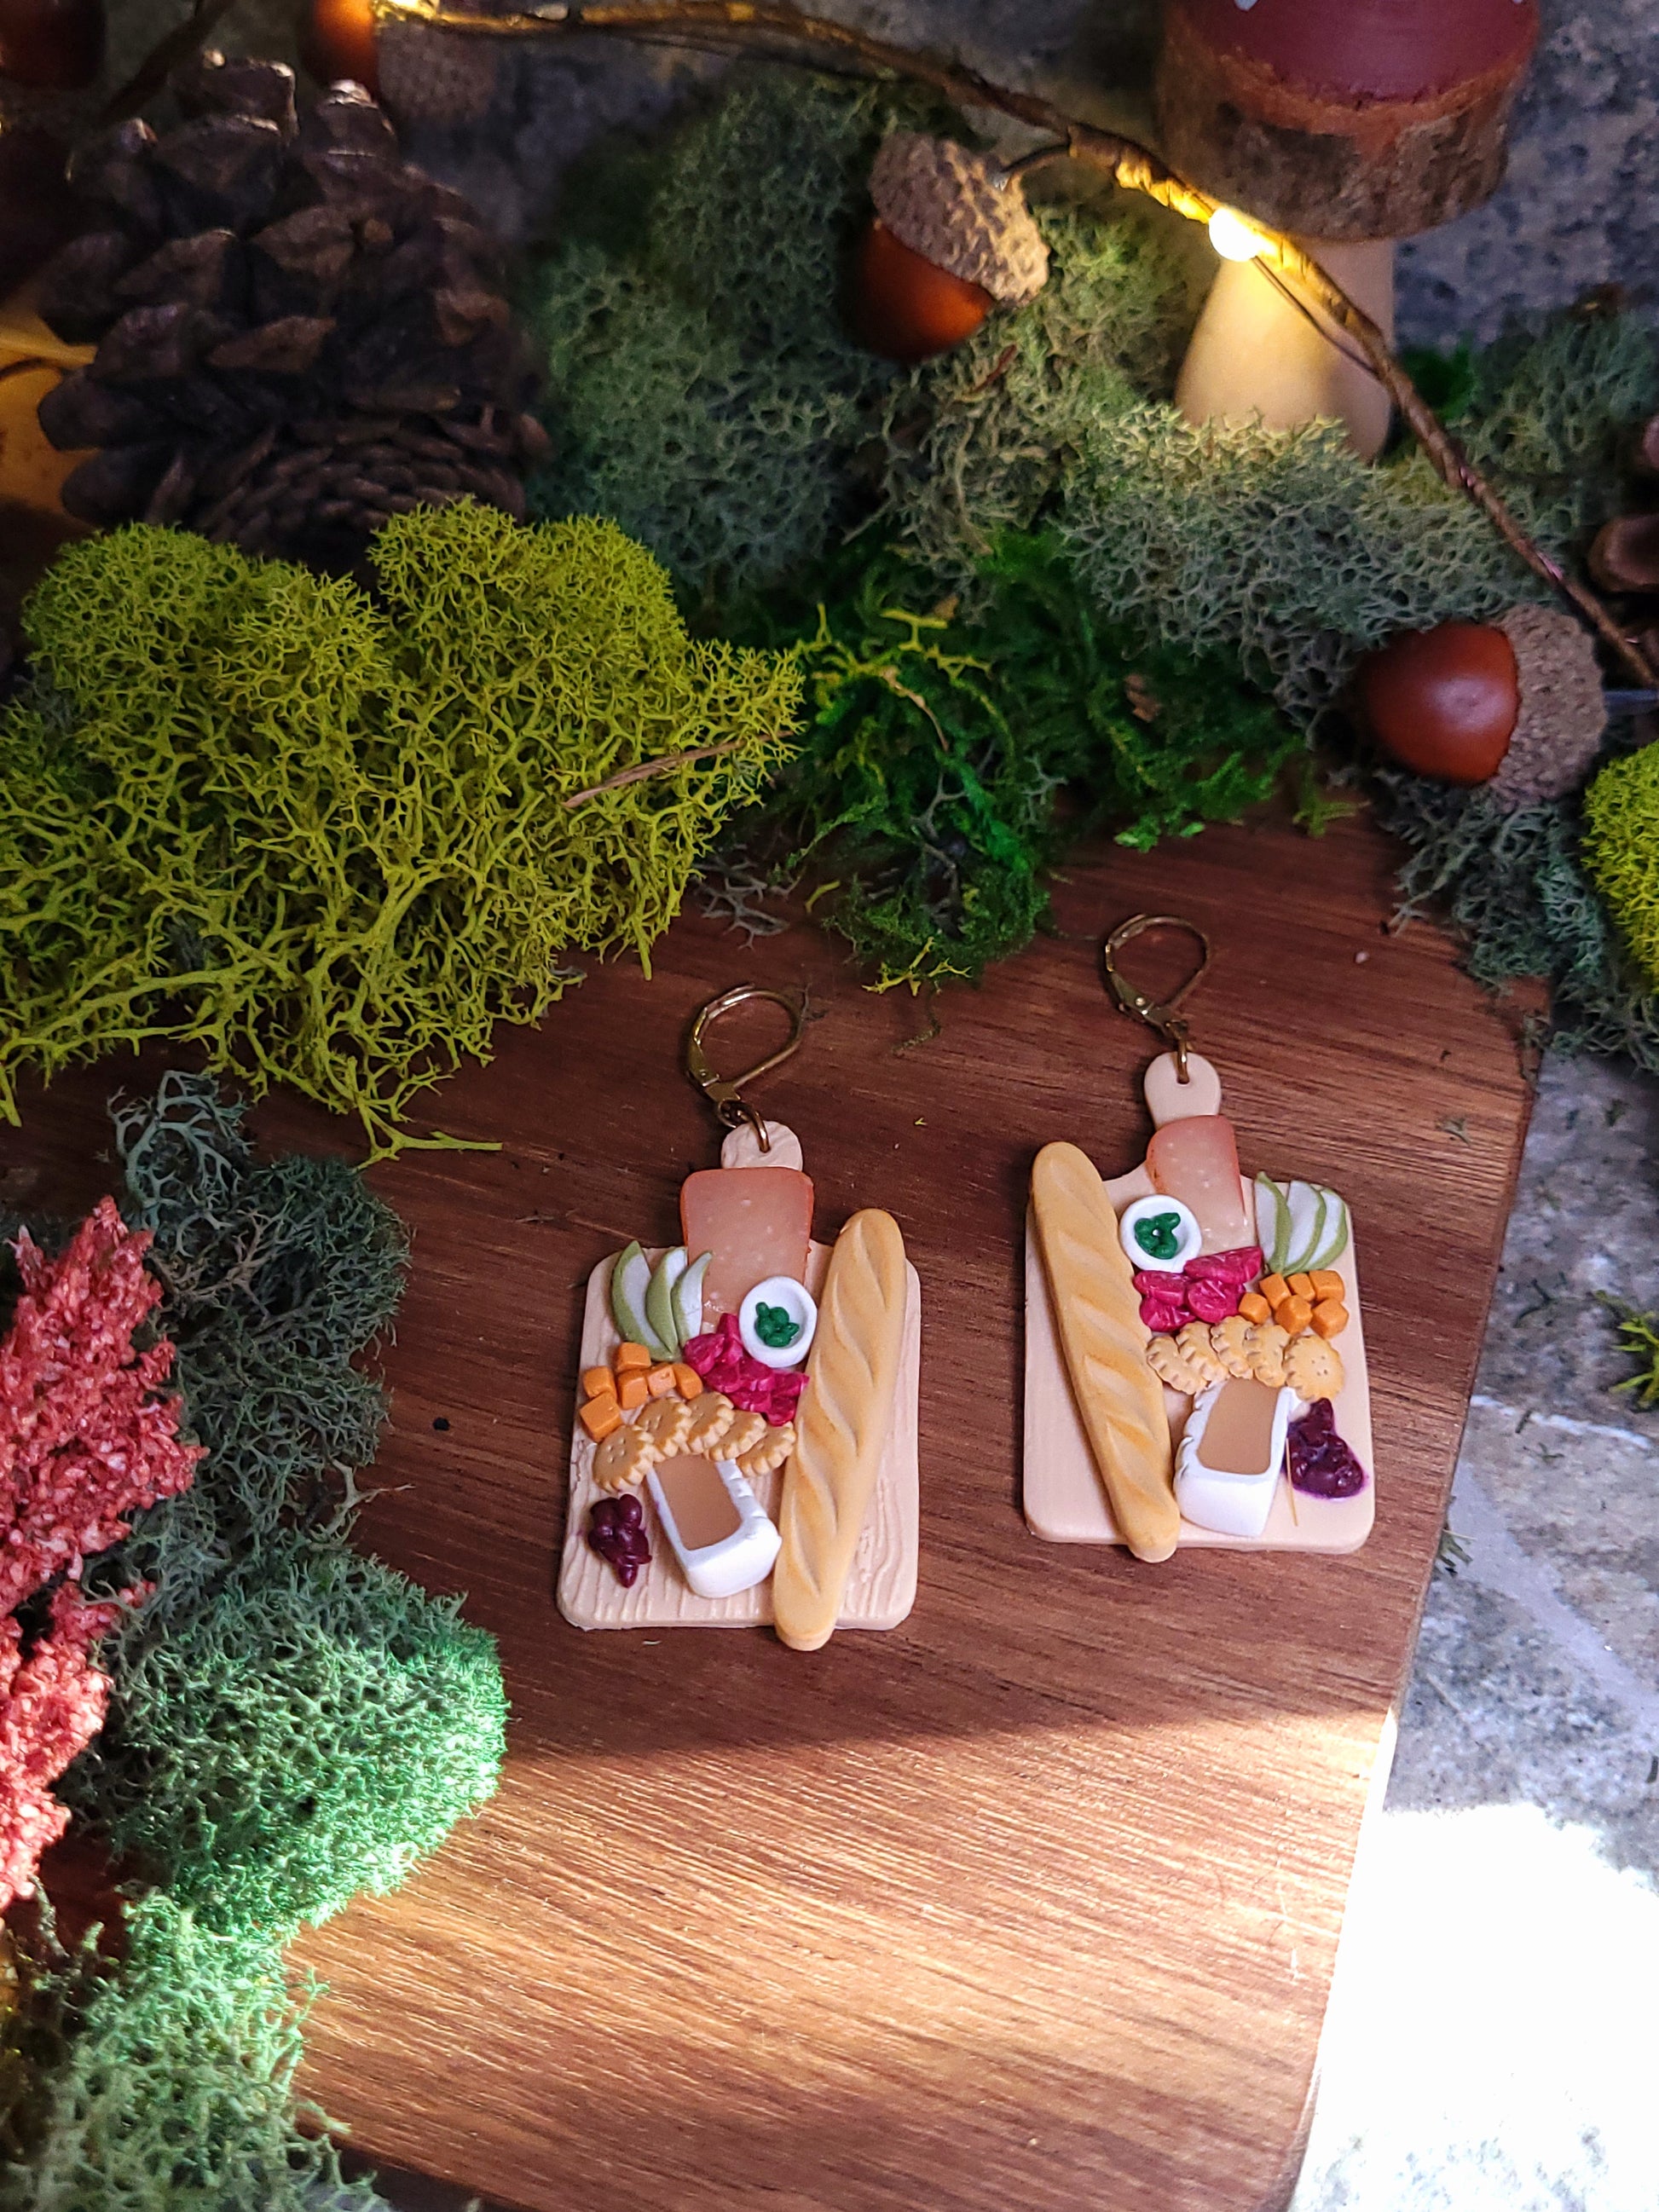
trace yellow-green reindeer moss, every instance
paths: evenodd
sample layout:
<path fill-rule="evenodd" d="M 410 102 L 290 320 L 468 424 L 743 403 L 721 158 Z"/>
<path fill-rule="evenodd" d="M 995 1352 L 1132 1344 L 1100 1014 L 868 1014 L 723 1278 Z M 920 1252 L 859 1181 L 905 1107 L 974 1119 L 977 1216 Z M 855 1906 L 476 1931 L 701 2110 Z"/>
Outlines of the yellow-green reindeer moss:
<path fill-rule="evenodd" d="M 534 1022 L 572 978 L 559 964 L 571 950 L 633 949 L 645 964 L 712 836 L 785 755 L 800 685 L 783 658 L 689 638 L 657 562 L 610 522 L 585 519 L 527 528 L 465 503 L 394 520 L 371 548 L 378 592 L 156 527 L 137 526 L 67 550 L 36 590 L 26 617 L 36 677 L 0 720 L 0 1109 L 15 1120 L 16 1078 L 161 1036 L 203 1044 L 210 1063 L 261 1089 L 281 1081 L 361 1121 L 380 1150 L 420 1141 L 404 1127 L 412 1098 L 470 1055 L 487 1058 L 495 1021 Z M 628 768 L 700 748 L 702 757 L 579 799 Z"/>

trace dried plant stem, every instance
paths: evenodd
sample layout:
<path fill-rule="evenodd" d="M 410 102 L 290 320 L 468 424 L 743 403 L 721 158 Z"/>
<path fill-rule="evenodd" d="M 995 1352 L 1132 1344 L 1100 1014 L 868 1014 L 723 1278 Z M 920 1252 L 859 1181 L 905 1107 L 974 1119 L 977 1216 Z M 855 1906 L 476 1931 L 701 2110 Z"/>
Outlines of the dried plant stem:
<path fill-rule="evenodd" d="M 964 64 L 872 38 L 856 28 L 760 0 L 627 0 L 627 4 L 551 5 L 533 10 L 478 15 L 460 13 L 436 0 L 376 0 L 380 15 L 476 37 L 543 38 L 586 33 L 719 49 L 758 48 L 782 59 L 832 61 L 868 75 L 899 76 L 930 87 L 957 106 L 993 109 L 1063 143 L 1054 152 L 1086 163 L 1192 220 L 1207 222 L 1219 203 L 1188 184 L 1139 142 L 1076 119 L 1040 95 L 996 84 Z M 1561 570 L 1524 532 L 1494 488 L 1462 451 L 1392 353 L 1380 328 L 1322 267 L 1290 238 L 1250 219 L 1264 240 L 1264 255 L 1358 345 L 1442 479 L 1477 507 L 1516 556 L 1588 623 L 1644 689 L 1659 684 L 1659 672 L 1641 644 L 1626 636 L 1595 594 Z"/>
<path fill-rule="evenodd" d="M 137 115 L 149 100 L 163 90 L 172 71 L 197 51 L 220 20 L 228 12 L 234 0 L 193 0 L 190 15 L 163 35 L 148 52 L 131 77 L 113 94 L 99 113 L 99 123 L 106 125 Z"/>
<path fill-rule="evenodd" d="M 606 793 L 665 773 L 693 761 L 717 757 L 734 750 L 746 739 L 732 738 L 637 763 L 565 799 L 562 805 L 569 810 Z"/>

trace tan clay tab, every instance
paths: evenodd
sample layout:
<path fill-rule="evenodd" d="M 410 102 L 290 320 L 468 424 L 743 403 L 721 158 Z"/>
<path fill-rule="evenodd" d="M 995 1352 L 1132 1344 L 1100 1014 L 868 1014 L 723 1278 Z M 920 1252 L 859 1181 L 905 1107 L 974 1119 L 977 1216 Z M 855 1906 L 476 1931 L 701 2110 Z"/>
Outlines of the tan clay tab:
<path fill-rule="evenodd" d="M 794 1649 L 814 1650 L 826 1643 L 835 1626 L 890 1426 L 904 1332 L 907 1282 L 904 1249 L 898 1226 L 889 1214 L 873 1208 L 853 1215 L 836 1243 L 818 1304 L 818 1323 L 808 1363 L 808 1382 L 797 1417 L 797 1446 L 785 1469 L 779 1523 L 783 1540 L 772 1583 L 775 1619 L 780 1638 Z"/>
<path fill-rule="evenodd" d="M 1119 1531 L 1135 1554 L 1152 1562 L 1170 1558 L 1176 1547 L 1180 1521 L 1172 1484 L 1172 1453 L 1160 1385 L 1146 1358 L 1150 1334 L 1141 1319 L 1131 1267 L 1120 1242 L 1116 1216 L 1097 1170 L 1078 1146 L 1059 1142 L 1044 1147 L 1033 1167 L 1033 1213 L 1060 1336 L 1078 1408 Z"/>

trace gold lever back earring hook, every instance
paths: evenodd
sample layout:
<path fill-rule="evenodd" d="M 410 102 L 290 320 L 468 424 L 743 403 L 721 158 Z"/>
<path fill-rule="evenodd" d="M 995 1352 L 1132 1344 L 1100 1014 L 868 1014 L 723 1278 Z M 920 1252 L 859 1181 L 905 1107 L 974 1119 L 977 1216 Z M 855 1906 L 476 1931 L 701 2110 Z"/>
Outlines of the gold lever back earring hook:
<path fill-rule="evenodd" d="M 1211 943 L 1203 929 L 1183 918 L 1172 915 L 1139 914 L 1120 924 L 1105 939 L 1101 951 L 1103 976 L 1121 1010 L 1137 1017 L 1158 1033 L 1176 1055 L 1177 1079 L 1183 1084 L 1189 1082 L 1189 1028 L 1177 1011 L 1206 973 L 1212 958 Z M 1196 939 L 1202 951 L 1199 964 L 1180 988 L 1163 1003 L 1155 1002 L 1147 993 L 1128 981 L 1118 969 L 1117 957 L 1127 945 L 1147 932 L 1162 928 L 1176 929 Z"/>
<path fill-rule="evenodd" d="M 771 1150 L 764 1121 L 740 1094 L 748 1085 L 788 1059 L 799 1047 L 806 1018 L 805 998 L 792 996 L 762 986 L 738 985 L 708 1001 L 695 1018 L 688 1041 L 685 1061 L 688 1074 L 712 1103 L 723 1126 L 731 1130 L 744 1121 L 752 1127 L 763 1152 Z M 791 1018 L 791 1033 L 779 1049 L 740 1075 L 729 1079 L 721 1076 L 710 1062 L 704 1044 L 708 1028 L 724 1014 L 745 1003 L 758 1000 L 769 1000 L 782 1007 Z"/>

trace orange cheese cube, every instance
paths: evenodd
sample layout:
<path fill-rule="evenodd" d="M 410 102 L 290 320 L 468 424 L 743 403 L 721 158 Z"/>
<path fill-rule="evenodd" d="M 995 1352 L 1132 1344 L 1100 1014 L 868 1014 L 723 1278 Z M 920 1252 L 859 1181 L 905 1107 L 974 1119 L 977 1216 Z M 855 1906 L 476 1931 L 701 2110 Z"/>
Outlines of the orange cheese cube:
<path fill-rule="evenodd" d="M 1311 1279 L 1306 1273 L 1296 1273 L 1288 1279 L 1288 1287 L 1292 1295 L 1312 1303 L 1316 1297 L 1315 1287 Z"/>
<path fill-rule="evenodd" d="M 590 1437 L 596 1443 L 614 1431 L 622 1424 L 622 1413 L 615 1396 L 607 1391 L 591 1397 L 580 1408 L 580 1418 Z"/>
<path fill-rule="evenodd" d="M 1260 1295 L 1265 1298 L 1270 1309 L 1274 1310 L 1292 1294 L 1282 1276 L 1271 1273 L 1263 1278 L 1259 1285 Z"/>
<path fill-rule="evenodd" d="M 702 1376 L 694 1367 L 685 1364 L 676 1364 L 673 1370 L 676 1389 L 682 1398 L 689 1401 L 701 1395 L 705 1388 Z"/>
<path fill-rule="evenodd" d="M 646 1402 L 649 1395 L 649 1389 L 647 1371 L 634 1366 L 619 1376 L 617 1395 L 617 1403 L 623 1412 L 635 1410 Z"/>
<path fill-rule="evenodd" d="M 584 1370 L 581 1377 L 581 1386 L 585 1398 L 592 1398 L 608 1395 L 614 1395 L 616 1385 L 614 1376 L 610 1367 L 600 1365 Z"/>
<path fill-rule="evenodd" d="M 667 1395 L 675 1389 L 676 1368 L 672 1362 L 654 1365 L 649 1371 L 647 1377 L 647 1389 L 651 1398 L 659 1398 Z"/>
<path fill-rule="evenodd" d="M 1337 1298 L 1328 1298 L 1320 1302 L 1313 1310 L 1310 1325 L 1315 1331 L 1328 1340 L 1338 1335 L 1347 1327 L 1349 1317 L 1346 1308 Z"/>
<path fill-rule="evenodd" d="M 653 1363 L 651 1353 L 644 1345 L 630 1340 L 625 1340 L 619 1346 L 614 1357 L 614 1364 L 619 1376 L 635 1369 L 648 1370 Z"/>
<path fill-rule="evenodd" d="M 1274 1310 L 1274 1319 L 1292 1338 L 1308 1329 L 1312 1320 L 1313 1308 L 1310 1300 L 1292 1294 L 1285 1298 Z"/>
<path fill-rule="evenodd" d="M 1339 1300 L 1344 1296 L 1344 1286 L 1342 1276 L 1335 1270 L 1322 1269 L 1313 1271 L 1310 1279 L 1316 1302 L 1335 1299 Z"/>
<path fill-rule="evenodd" d="M 1269 1322 L 1272 1318 L 1272 1310 L 1266 1297 L 1255 1291 L 1247 1291 L 1240 1297 L 1238 1311 L 1247 1319 L 1259 1325 Z"/>

